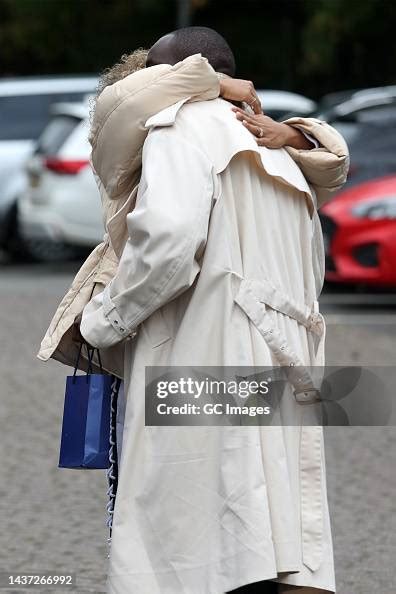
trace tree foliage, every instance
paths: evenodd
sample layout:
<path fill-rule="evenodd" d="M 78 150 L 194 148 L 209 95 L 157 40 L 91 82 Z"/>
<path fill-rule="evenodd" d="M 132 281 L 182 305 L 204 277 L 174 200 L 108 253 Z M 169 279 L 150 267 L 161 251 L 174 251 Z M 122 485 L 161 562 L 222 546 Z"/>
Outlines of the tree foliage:
<path fill-rule="evenodd" d="M 192 24 L 211 26 L 223 34 L 235 51 L 240 76 L 253 79 L 259 88 L 284 88 L 317 97 L 326 92 L 344 89 L 396 83 L 396 45 L 393 41 L 396 19 L 393 0 L 265 0 L 192 0 Z M 2 75 L 56 74 L 100 71 L 118 59 L 121 54 L 137 47 L 148 47 L 159 36 L 176 27 L 178 0 L 0 0 L 0 66 Z"/>

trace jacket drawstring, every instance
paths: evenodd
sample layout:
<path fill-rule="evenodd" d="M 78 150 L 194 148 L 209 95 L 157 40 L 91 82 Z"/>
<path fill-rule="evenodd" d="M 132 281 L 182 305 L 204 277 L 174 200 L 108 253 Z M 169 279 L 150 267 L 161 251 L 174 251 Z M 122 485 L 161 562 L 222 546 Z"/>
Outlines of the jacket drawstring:
<path fill-rule="evenodd" d="M 110 421 L 110 436 L 109 459 L 109 466 L 107 473 L 108 489 L 106 493 L 108 497 L 108 502 L 106 507 L 107 513 L 107 517 L 106 524 L 109 529 L 109 535 L 107 539 L 109 550 L 107 557 L 108 559 L 110 556 L 110 550 L 112 535 L 113 518 L 116 494 L 118 485 L 118 467 L 117 446 L 116 431 L 117 403 L 119 390 L 121 382 L 120 378 L 113 376 L 113 380 L 111 386 L 111 398 Z"/>

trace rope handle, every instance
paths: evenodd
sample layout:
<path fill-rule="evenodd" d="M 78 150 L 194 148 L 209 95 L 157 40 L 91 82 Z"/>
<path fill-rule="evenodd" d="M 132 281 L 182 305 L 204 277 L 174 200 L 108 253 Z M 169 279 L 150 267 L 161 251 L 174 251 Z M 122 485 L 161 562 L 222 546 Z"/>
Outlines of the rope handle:
<path fill-rule="evenodd" d="M 86 377 L 87 383 L 89 375 L 93 374 L 93 358 L 95 351 L 97 351 L 97 355 L 100 372 L 103 376 L 103 370 L 101 358 L 99 349 L 95 347 L 91 347 L 86 343 L 81 342 L 79 348 L 74 368 L 73 375 L 73 383 L 75 383 L 75 379 L 77 376 L 77 371 L 82 351 L 83 346 L 85 345 L 87 351 L 88 365 L 86 373 Z"/>
<path fill-rule="evenodd" d="M 101 358 L 99 349 L 96 347 L 92 347 L 85 342 L 81 342 L 79 348 L 74 368 L 73 377 L 73 383 L 74 383 L 82 351 L 83 345 L 85 345 L 87 351 L 88 365 L 86 375 L 87 383 L 88 381 L 88 376 L 93 373 L 93 357 L 96 350 L 97 352 L 97 356 L 101 375 L 103 374 L 103 370 Z M 94 281 L 89 300 L 91 300 L 95 287 L 97 283 Z"/>

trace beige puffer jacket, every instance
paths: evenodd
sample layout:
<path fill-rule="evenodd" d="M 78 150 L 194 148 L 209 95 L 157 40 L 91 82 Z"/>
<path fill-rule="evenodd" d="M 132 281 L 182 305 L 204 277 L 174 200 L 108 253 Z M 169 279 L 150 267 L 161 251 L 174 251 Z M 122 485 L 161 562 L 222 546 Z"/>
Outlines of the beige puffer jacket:
<path fill-rule="evenodd" d="M 102 201 L 103 216 L 106 232 L 102 242 L 92 252 L 79 270 L 66 294 L 60 303 L 43 338 L 37 357 L 44 361 L 52 358 L 70 366 L 74 366 L 79 346 L 72 341 L 72 326 L 77 315 L 81 312 L 92 296 L 102 291 L 114 275 L 127 238 L 126 216 L 133 208 L 136 197 L 140 175 L 142 147 L 147 134 L 145 123 L 149 117 L 183 99 L 199 101 L 217 98 L 220 90 L 219 78 L 205 58 L 198 53 L 173 66 L 160 65 L 138 71 L 104 89 L 97 101 L 89 138 L 92 147 L 91 162 Z M 291 118 L 285 122 L 294 125 L 312 135 L 321 143 L 322 147 L 310 150 L 298 150 L 287 147 L 288 151 L 300 167 L 316 194 L 319 207 L 345 182 L 349 164 L 348 149 L 342 137 L 331 127 L 324 122 L 310 118 Z M 102 366 L 106 371 L 122 377 L 124 343 L 101 351 Z M 78 369 L 86 370 L 87 363 L 83 353 Z"/>

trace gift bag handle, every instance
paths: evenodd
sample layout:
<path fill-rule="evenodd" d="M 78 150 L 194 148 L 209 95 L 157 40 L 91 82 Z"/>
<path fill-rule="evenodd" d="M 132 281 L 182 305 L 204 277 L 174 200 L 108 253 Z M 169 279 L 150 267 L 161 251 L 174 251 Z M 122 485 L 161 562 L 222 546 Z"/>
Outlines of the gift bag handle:
<path fill-rule="evenodd" d="M 91 347 L 85 342 L 80 342 L 77 358 L 75 363 L 73 377 L 73 382 L 75 382 L 75 379 L 82 351 L 83 344 L 85 344 L 87 352 L 88 362 L 86 377 L 88 383 L 88 376 L 93 373 L 93 369 L 92 365 L 95 349 L 97 352 L 97 356 L 101 375 L 103 374 L 103 370 L 101 358 L 99 349 L 95 347 Z M 96 283 L 94 283 L 91 291 L 90 298 L 91 299 L 93 294 Z"/>
<path fill-rule="evenodd" d="M 89 345 L 85 343 L 86 345 L 88 357 L 88 363 L 89 361 L 87 373 L 93 373 L 92 363 L 95 350 L 97 351 L 97 356 L 101 375 L 102 373 L 103 375 L 103 370 L 101 358 L 99 349 L 95 347 L 89 347 Z"/>
<path fill-rule="evenodd" d="M 78 353 L 74 368 L 73 377 L 74 378 L 76 377 L 78 366 L 80 359 L 83 345 L 85 345 L 87 351 L 88 365 L 86 375 L 87 383 L 88 381 L 88 376 L 93 373 L 93 366 L 92 368 L 93 360 L 93 356 L 96 350 L 97 351 L 98 363 L 99 363 L 100 373 L 103 374 L 103 370 L 101 358 L 100 354 L 99 349 L 95 347 L 91 347 L 86 343 L 81 342 L 80 344 Z M 73 384 L 75 381 L 73 378 Z"/>

